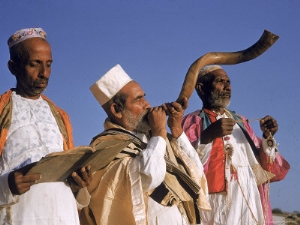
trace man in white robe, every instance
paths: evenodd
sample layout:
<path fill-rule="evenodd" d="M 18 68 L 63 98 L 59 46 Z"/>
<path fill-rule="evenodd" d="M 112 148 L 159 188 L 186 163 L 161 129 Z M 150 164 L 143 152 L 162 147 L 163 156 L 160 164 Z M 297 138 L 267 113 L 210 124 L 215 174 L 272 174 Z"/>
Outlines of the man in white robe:
<path fill-rule="evenodd" d="M 51 48 L 46 39 L 46 32 L 40 28 L 29 28 L 20 30 L 10 37 L 8 41 L 10 52 L 10 59 L 8 63 L 8 67 L 17 80 L 16 88 L 12 88 L 0 96 L 0 221 L 0 225 L 79 225 L 78 209 L 88 204 L 89 196 L 87 192 L 81 189 L 81 200 L 77 202 L 73 193 L 90 183 L 91 177 L 88 171 L 89 167 L 81 169 L 78 173 L 74 172 L 72 176 L 74 182 L 61 182 L 37 183 L 40 178 L 40 174 L 26 174 L 31 166 L 49 153 L 67 150 L 74 146 L 71 125 L 68 115 L 45 96 L 41 93 L 46 89 L 51 71 L 52 57 Z"/>

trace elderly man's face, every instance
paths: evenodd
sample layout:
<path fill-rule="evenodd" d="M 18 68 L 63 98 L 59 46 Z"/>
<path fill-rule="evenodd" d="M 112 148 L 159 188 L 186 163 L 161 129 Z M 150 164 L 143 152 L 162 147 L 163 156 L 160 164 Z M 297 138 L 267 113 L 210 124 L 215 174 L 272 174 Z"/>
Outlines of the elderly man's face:
<path fill-rule="evenodd" d="M 16 70 L 14 74 L 17 80 L 17 93 L 24 97 L 34 99 L 38 98 L 40 95 L 46 88 L 48 84 L 48 80 L 51 72 L 52 56 L 50 45 L 43 39 L 39 38 L 30 38 L 32 39 L 25 40 L 23 44 L 23 49 L 25 50 L 23 60 L 19 64 L 15 65 Z"/>
<path fill-rule="evenodd" d="M 212 72 L 210 73 L 213 74 L 214 78 L 211 85 L 211 90 L 207 92 L 206 100 L 212 108 L 224 108 L 228 106 L 230 102 L 231 94 L 231 89 L 230 80 L 227 75 L 225 71 L 221 69 L 219 69 Z"/>
<path fill-rule="evenodd" d="M 150 108 L 150 104 L 148 102 L 145 98 L 145 94 L 139 84 L 133 81 L 126 85 L 122 88 L 122 92 L 128 95 L 123 113 L 124 119 L 124 125 L 123 125 L 127 130 L 145 133 L 146 132 L 150 130 L 150 128 L 147 117 L 148 109 Z"/>

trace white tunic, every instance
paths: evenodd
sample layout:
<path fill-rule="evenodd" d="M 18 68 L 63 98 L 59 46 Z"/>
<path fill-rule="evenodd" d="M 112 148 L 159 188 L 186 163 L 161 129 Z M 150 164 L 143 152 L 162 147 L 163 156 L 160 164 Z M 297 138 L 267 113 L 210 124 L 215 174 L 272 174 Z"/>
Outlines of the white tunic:
<path fill-rule="evenodd" d="M 230 163 L 228 159 L 226 165 L 226 178 L 228 181 L 228 193 L 223 192 L 223 193 L 210 194 L 209 198 L 212 209 L 212 212 L 201 212 L 202 224 L 217 225 L 253 225 L 257 224 L 261 225 L 264 224 L 264 219 L 259 192 L 256 183 L 254 175 L 250 165 L 256 160 L 252 150 L 245 136 L 239 126 L 235 123 L 232 135 L 227 135 L 230 139 L 223 144 L 230 143 L 233 148 L 233 154 Z M 205 145 L 199 143 L 197 151 L 200 153 L 202 163 L 205 164 L 207 160 L 212 147 L 212 143 Z M 231 162 L 237 170 L 238 180 L 231 176 L 230 171 L 230 164 Z M 228 116 L 224 114 L 218 116 L 217 119 Z"/>
<path fill-rule="evenodd" d="M 0 160 L 0 225 L 7 225 L 61 225 L 79 225 L 78 213 L 75 198 L 69 186 L 63 182 L 42 183 L 31 186 L 29 191 L 21 195 L 12 195 L 9 188 L 7 179 L 8 175 L 11 171 L 22 167 L 30 163 L 38 161 L 44 156 L 52 152 L 63 151 L 63 139 L 58 127 L 49 107 L 48 103 L 41 98 L 35 100 L 23 98 L 13 92 L 12 97 L 13 102 L 12 121 L 8 134 L 6 144 L 3 150 Z"/>
<path fill-rule="evenodd" d="M 148 141 L 144 135 L 138 135 L 137 136 L 146 143 L 148 142 L 147 148 L 142 151 L 139 156 L 135 157 L 131 162 L 130 169 L 131 171 L 128 173 L 134 174 L 137 172 L 135 168 L 139 168 L 141 176 L 143 191 L 145 192 L 150 190 L 156 187 L 161 184 L 164 179 L 166 171 L 166 164 L 164 158 L 165 151 L 166 147 L 166 141 L 161 137 L 153 137 Z M 151 198 L 148 198 L 148 206 L 147 204 L 148 213 L 147 215 L 148 225 L 158 225 L 156 224 L 164 225 L 168 224 L 177 225 L 185 225 L 189 224 L 186 217 L 181 213 L 176 205 L 170 206 L 164 206 L 158 203 Z M 195 150 L 184 133 L 177 139 L 177 141 L 180 147 L 180 151 L 184 151 L 188 156 L 194 160 L 197 165 L 199 170 L 199 174 L 203 174 L 203 167 L 197 154 Z M 139 198 L 139 196 L 143 196 L 143 193 L 138 193 L 136 190 L 133 197 Z"/>

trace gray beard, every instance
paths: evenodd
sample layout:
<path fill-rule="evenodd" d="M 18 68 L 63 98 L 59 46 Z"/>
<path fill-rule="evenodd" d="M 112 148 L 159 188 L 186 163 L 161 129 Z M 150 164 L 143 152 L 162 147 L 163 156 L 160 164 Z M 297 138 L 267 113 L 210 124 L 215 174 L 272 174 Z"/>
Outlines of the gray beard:
<path fill-rule="evenodd" d="M 149 132 L 150 130 L 151 129 L 147 119 L 147 115 L 148 111 L 144 111 L 146 112 L 142 114 L 137 117 L 132 115 L 132 114 L 129 110 L 128 112 L 125 108 L 125 115 L 127 119 L 128 123 L 127 122 L 127 127 L 128 127 L 132 130 L 139 133 L 143 133 L 145 134 Z"/>
<path fill-rule="evenodd" d="M 230 99 L 223 99 L 223 97 L 226 93 L 227 94 L 229 93 L 227 92 L 211 91 L 211 94 L 207 100 L 207 101 L 212 108 L 224 108 L 228 107 L 230 103 Z"/>

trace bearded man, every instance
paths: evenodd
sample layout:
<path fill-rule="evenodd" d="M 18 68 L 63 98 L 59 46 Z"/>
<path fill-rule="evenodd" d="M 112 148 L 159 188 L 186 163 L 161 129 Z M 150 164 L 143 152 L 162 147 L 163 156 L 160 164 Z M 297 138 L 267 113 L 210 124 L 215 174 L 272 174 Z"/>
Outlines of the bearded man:
<path fill-rule="evenodd" d="M 95 149 L 105 141 L 107 137 L 112 136 L 115 144 L 124 140 L 129 140 L 129 144 L 114 156 L 107 166 L 93 175 L 93 181 L 88 189 L 91 195 L 90 205 L 82 210 L 80 217 L 82 224 L 163 224 L 171 224 L 176 225 L 200 223 L 199 213 L 200 209 L 206 210 L 210 209 L 207 200 L 207 187 L 202 165 L 196 152 L 183 132 L 181 125 L 182 117 L 187 103 L 186 99 L 183 106 L 175 102 L 167 103 L 157 107 L 151 108 L 140 85 L 129 77 L 120 65 L 116 65 L 98 80 L 90 89 L 108 116 L 104 124 L 105 131 L 93 138 L 91 144 Z M 107 160 L 112 152 L 110 151 L 104 154 L 103 161 Z M 171 134 L 167 134 L 166 124 L 170 127 Z"/>
<path fill-rule="evenodd" d="M 185 116 L 182 123 L 184 131 L 197 151 L 204 166 L 204 170 L 207 179 L 209 192 L 209 199 L 212 209 L 210 212 L 200 212 L 203 224 L 217 225 L 232 224 L 273 224 L 268 192 L 268 186 L 269 182 L 281 180 L 284 178 L 289 169 L 289 165 L 278 152 L 276 141 L 273 137 L 278 129 L 277 121 L 270 116 L 260 119 L 260 127 L 262 131 L 262 140 L 255 135 L 246 118 L 237 114 L 233 111 L 226 109 L 230 102 L 231 92 L 230 80 L 226 72 L 219 65 L 208 65 L 201 69 L 195 88 L 203 104 L 202 110 L 198 110 Z"/>

